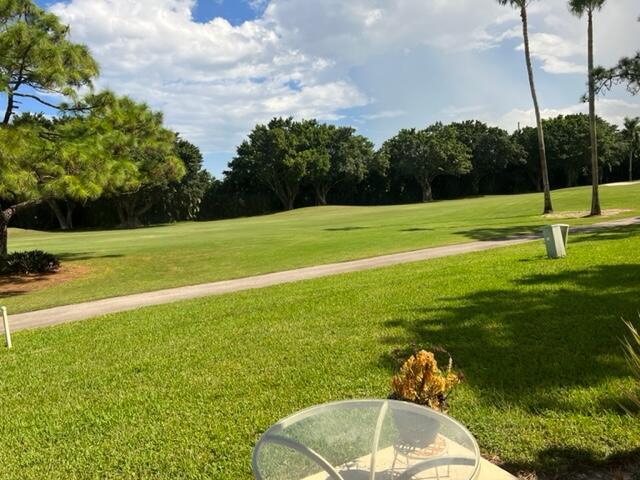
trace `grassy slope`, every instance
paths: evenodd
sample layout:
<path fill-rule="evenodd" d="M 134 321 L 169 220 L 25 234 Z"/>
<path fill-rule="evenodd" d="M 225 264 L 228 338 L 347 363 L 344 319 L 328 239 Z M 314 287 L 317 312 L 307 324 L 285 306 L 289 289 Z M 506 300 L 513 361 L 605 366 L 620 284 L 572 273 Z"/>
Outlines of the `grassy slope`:
<path fill-rule="evenodd" d="M 251 450 L 260 433 L 279 418 L 309 405 L 338 399 L 386 396 L 391 373 L 388 352 L 413 341 L 444 345 L 467 376 L 452 402 L 452 415 L 470 427 L 486 455 L 499 455 L 511 471 L 522 469 L 550 472 L 640 451 L 640 421 L 622 413 L 618 403 L 632 384 L 618 341 L 625 333 L 620 317 L 635 318 L 640 307 L 640 228 L 631 228 L 594 236 L 573 236 L 568 259 L 553 261 L 544 258 L 542 242 L 516 247 L 376 270 L 145 309 L 74 324 L 15 334 L 13 351 L 1 350 L 0 478 L 184 478 L 249 479 Z"/>
<path fill-rule="evenodd" d="M 262 217 L 203 223 L 187 223 L 136 230 L 63 233 L 48 233 L 28 231 L 11 231 L 10 248 L 16 250 L 39 248 L 63 255 L 68 261 L 90 267 L 91 273 L 81 278 L 39 292 L 0 299 L 14 313 L 57 305 L 164 288 L 239 277 L 299 267 L 452 243 L 459 243 L 531 230 L 535 226 L 550 222 L 539 215 L 541 196 L 528 195 L 489 197 L 435 203 L 384 207 L 332 207 L 308 209 Z M 625 187 L 606 187 L 601 190 L 605 208 L 632 208 L 640 212 L 640 185 Z M 556 211 L 581 210 L 589 204 L 589 187 L 554 192 Z M 570 223 L 584 223 L 596 221 L 592 219 L 581 219 Z"/>

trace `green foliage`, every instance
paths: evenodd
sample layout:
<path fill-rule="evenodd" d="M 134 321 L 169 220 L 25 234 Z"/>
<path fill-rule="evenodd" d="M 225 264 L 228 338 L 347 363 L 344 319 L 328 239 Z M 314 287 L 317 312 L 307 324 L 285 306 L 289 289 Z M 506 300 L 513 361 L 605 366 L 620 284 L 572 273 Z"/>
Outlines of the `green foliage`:
<path fill-rule="evenodd" d="M 594 68 L 594 74 L 597 92 L 599 93 L 605 90 L 609 90 L 614 86 L 620 84 L 625 84 L 628 91 L 633 95 L 637 95 L 640 91 L 640 52 L 638 52 L 632 57 L 622 57 L 614 67 L 608 69 L 601 67 Z"/>
<path fill-rule="evenodd" d="M 316 202 L 321 205 L 326 205 L 328 192 L 338 184 L 344 182 L 349 182 L 353 185 L 359 184 L 364 178 L 373 163 L 374 155 L 373 144 L 365 137 L 356 134 L 354 129 L 350 127 L 338 127 L 330 125 L 317 125 L 317 133 L 313 136 L 315 148 L 320 153 L 314 156 L 314 161 L 310 162 L 308 174 L 306 180 L 313 186 L 316 196 Z"/>
<path fill-rule="evenodd" d="M 362 181 L 373 162 L 374 155 L 372 143 L 364 137 L 355 134 L 355 130 L 349 127 L 338 127 L 319 123 L 314 120 L 295 121 L 291 118 L 275 118 L 266 125 L 257 125 L 246 140 L 238 147 L 236 156 L 229 165 L 230 169 L 225 175 L 229 182 L 237 186 L 236 191 L 247 190 L 257 193 L 266 188 L 276 195 L 286 210 L 292 209 L 297 196 L 304 185 L 310 185 L 313 189 L 317 204 L 326 204 L 329 191 L 340 183 L 357 184 Z"/>
<path fill-rule="evenodd" d="M 231 171 L 243 171 L 249 176 L 254 176 L 275 193 L 286 210 L 292 210 L 303 179 L 313 164 L 315 171 L 321 171 L 328 162 L 327 152 L 319 138 L 318 123 L 314 120 L 309 120 L 297 122 L 290 118 L 275 118 L 266 125 L 257 125 L 246 140 L 238 147 L 236 156 L 229 165 Z"/>
<path fill-rule="evenodd" d="M 86 46 L 73 43 L 69 40 L 69 28 L 61 23 L 56 16 L 43 10 L 31 0 L 0 0 L 0 91 L 8 96 L 7 107 L 3 122 L 7 125 L 13 113 L 15 97 L 30 97 L 45 105 L 53 106 L 44 98 L 45 94 L 59 94 L 70 98 L 76 104 L 78 103 L 77 88 L 93 85 L 92 80 L 98 73 L 98 65 L 91 56 Z"/>
<path fill-rule="evenodd" d="M 489 127 L 485 123 L 477 121 L 465 121 L 450 124 L 456 131 L 458 140 L 467 147 L 471 154 L 471 160 L 472 168 L 470 174 L 472 181 L 473 193 L 480 194 L 480 182 L 487 177 L 493 178 L 509 166 L 516 165 L 525 165 L 527 154 L 523 147 L 512 139 L 506 131 L 497 127 Z"/>
<path fill-rule="evenodd" d="M 86 118 L 87 128 L 93 132 L 93 139 L 99 147 L 104 157 L 110 159 L 114 167 L 104 186 L 105 195 L 115 198 L 118 212 L 122 225 L 130 227 L 138 225 L 140 216 L 150 209 L 157 200 L 160 193 L 170 182 L 178 181 L 185 175 L 185 165 L 176 153 L 176 134 L 163 127 L 163 117 L 161 113 L 152 111 L 146 104 L 136 102 L 128 97 L 118 97 L 108 92 L 92 100 L 96 106 Z"/>
<path fill-rule="evenodd" d="M 543 121 L 548 162 L 550 174 L 554 186 L 564 186 L 569 187 L 586 183 L 590 180 L 591 164 L 591 157 L 588 114 L 573 114 L 547 119 Z M 625 147 L 623 140 L 617 127 L 600 118 L 597 118 L 599 162 L 601 166 L 600 175 L 603 176 L 618 167 L 624 159 Z M 530 127 L 525 127 L 513 135 L 515 141 L 519 143 L 528 153 L 525 171 L 534 184 L 539 174 L 539 158 L 537 148 L 537 133 L 535 129 Z"/>
<path fill-rule="evenodd" d="M 185 175 L 178 181 L 171 181 L 160 193 L 160 199 L 157 207 L 159 211 L 157 215 L 161 220 L 176 221 L 193 220 L 198 218 L 203 197 L 212 180 L 211 176 L 203 167 L 203 158 L 199 148 L 184 139 L 176 138 L 176 155 L 183 163 L 185 167 Z"/>
<path fill-rule="evenodd" d="M 38 250 L 31 251 L 11 253 L 6 257 L 0 259 L 0 275 L 16 275 L 35 274 L 54 273 L 60 268 L 60 261 L 55 255 Z"/>
<path fill-rule="evenodd" d="M 640 333 L 636 327 L 630 322 L 624 321 L 629 331 L 629 337 L 625 339 L 624 344 L 625 355 L 632 373 L 637 381 L 636 392 L 632 392 L 630 396 L 631 401 L 640 409 Z"/>
<path fill-rule="evenodd" d="M 581 18 L 585 13 L 592 13 L 597 10 L 600 10 L 606 2 L 606 0 L 569 0 L 569 7 L 572 13 Z"/>
<path fill-rule="evenodd" d="M 403 129 L 393 138 L 385 142 L 382 150 L 392 164 L 404 175 L 413 177 L 421 187 L 423 194 L 423 201 L 433 201 L 432 188 L 432 183 L 434 179 L 442 175 L 460 175 L 470 172 L 472 168 L 470 151 L 464 144 L 459 141 L 455 128 L 437 123 L 423 130 L 409 129 Z"/>

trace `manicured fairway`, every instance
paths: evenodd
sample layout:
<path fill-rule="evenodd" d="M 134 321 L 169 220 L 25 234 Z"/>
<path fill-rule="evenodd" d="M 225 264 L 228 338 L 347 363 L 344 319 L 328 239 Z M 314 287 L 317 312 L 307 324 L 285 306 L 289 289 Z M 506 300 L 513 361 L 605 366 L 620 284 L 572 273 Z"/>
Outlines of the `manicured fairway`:
<path fill-rule="evenodd" d="M 412 342 L 442 345 L 450 351 L 467 378 L 453 398 L 451 414 L 470 427 L 488 457 L 500 456 L 510 471 L 526 470 L 550 473 L 619 456 L 637 455 L 640 448 L 640 419 L 625 415 L 619 405 L 632 383 L 619 344 L 625 330 L 620 317 L 635 318 L 640 307 L 640 229 L 636 227 L 590 236 L 573 236 L 568 259 L 555 261 L 544 258 L 542 241 L 511 248 L 377 270 L 146 309 L 48 329 L 16 333 L 14 351 L 1 350 L 0 479 L 133 478 L 250 479 L 250 455 L 256 439 L 271 423 L 300 408 L 330 400 L 387 396 L 391 369 L 387 353 Z"/>
<path fill-rule="evenodd" d="M 331 207 L 307 209 L 261 217 L 204 223 L 186 223 L 135 230 L 62 233 L 49 233 L 11 230 L 10 245 L 11 250 L 41 249 L 64 255 L 68 265 L 82 269 L 78 278 L 39 291 L 20 295 L 0 294 L 1 300 L 13 313 L 88 300 L 244 276 L 433 246 L 490 238 L 531 231 L 537 226 L 554 221 L 540 217 L 541 196 L 536 194 L 492 197 L 413 205 L 382 207 Z M 636 210 L 622 215 L 630 216 L 640 210 L 640 184 L 624 187 L 602 187 L 604 208 L 628 208 Z M 556 211 L 584 210 L 589 204 L 590 188 L 579 188 L 554 192 Z M 599 219 L 567 220 L 573 224 L 595 222 Z"/>

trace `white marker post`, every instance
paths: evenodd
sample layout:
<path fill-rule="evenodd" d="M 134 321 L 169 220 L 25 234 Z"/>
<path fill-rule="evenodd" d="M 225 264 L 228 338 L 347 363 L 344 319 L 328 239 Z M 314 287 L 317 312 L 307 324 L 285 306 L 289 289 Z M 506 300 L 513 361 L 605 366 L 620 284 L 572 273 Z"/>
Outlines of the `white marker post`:
<path fill-rule="evenodd" d="M 1 309 L 3 319 L 3 323 L 6 343 L 6 347 L 9 349 L 13 348 L 12 347 L 11 336 L 9 326 L 7 311 L 6 307 L 2 306 Z"/>

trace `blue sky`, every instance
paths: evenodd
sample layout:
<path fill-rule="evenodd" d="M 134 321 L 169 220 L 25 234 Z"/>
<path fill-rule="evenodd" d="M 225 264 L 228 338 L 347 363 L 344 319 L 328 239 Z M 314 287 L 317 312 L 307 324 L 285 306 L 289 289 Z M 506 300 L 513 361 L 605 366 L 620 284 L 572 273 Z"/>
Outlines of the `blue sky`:
<path fill-rule="evenodd" d="M 477 118 L 510 130 L 534 123 L 524 63 L 519 19 L 515 11 L 497 5 L 496 0 L 349 0 L 137 0 L 70 0 L 63 2 L 40 2 L 70 24 L 74 40 L 88 44 L 103 70 L 97 88 L 108 88 L 146 102 L 165 113 L 165 123 L 202 148 L 208 170 L 220 177 L 235 148 L 255 124 L 280 114 L 301 118 L 315 117 L 328 122 L 352 125 L 379 145 L 403 127 L 422 127 L 433 122 Z M 585 23 L 569 14 L 564 0 L 533 1 L 530 11 L 532 49 L 541 103 L 545 117 L 585 110 L 579 100 L 585 85 Z M 636 0 L 611 1 L 596 18 L 596 52 L 598 64 L 610 64 L 638 47 L 640 24 L 635 21 L 640 11 Z M 619 88 L 599 101 L 599 114 L 619 124 L 625 116 L 640 115 L 640 101 Z"/>

